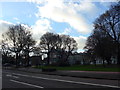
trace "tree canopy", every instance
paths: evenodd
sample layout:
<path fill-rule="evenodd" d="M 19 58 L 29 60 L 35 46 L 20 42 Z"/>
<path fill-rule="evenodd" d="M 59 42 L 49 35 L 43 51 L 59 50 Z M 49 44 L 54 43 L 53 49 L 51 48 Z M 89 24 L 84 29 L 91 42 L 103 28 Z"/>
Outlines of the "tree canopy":
<path fill-rule="evenodd" d="M 4 45 L 8 48 L 9 52 L 10 50 L 11 52 L 16 54 L 16 67 L 18 63 L 18 58 L 21 51 L 24 52 L 29 51 L 30 48 L 29 47 L 34 45 L 35 43 L 35 41 L 32 37 L 32 35 L 29 29 L 31 28 L 26 28 L 24 25 L 20 24 L 18 25 L 16 25 L 10 26 L 8 31 L 2 35 L 3 37 L 3 41 L 1 42 L 5 42 L 2 44 Z"/>
<path fill-rule="evenodd" d="M 88 52 L 88 50 L 92 50 L 92 51 L 94 54 L 95 55 L 103 59 L 103 60 L 107 60 L 108 64 L 112 56 L 116 55 L 117 57 L 117 63 L 119 63 L 120 65 L 120 12 L 119 14 L 120 10 L 120 2 L 119 2 L 116 4 L 111 6 L 111 8 L 97 18 L 94 23 L 94 29 L 91 35 L 88 37 L 87 42 L 85 48 Z"/>
<path fill-rule="evenodd" d="M 77 44 L 75 40 L 68 35 L 61 35 L 47 32 L 47 33 L 43 35 L 40 39 L 40 44 L 39 44 L 41 49 L 45 51 L 46 51 L 47 55 L 47 61 L 49 65 L 50 57 L 50 53 L 54 50 L 59 53 L 59 54 L 61 58 L 61 62 L 62 60 L 67 61 L 68 57 L 69 57 L 70 53 L 75 52 L 73 51 L 77 50 Z"/>

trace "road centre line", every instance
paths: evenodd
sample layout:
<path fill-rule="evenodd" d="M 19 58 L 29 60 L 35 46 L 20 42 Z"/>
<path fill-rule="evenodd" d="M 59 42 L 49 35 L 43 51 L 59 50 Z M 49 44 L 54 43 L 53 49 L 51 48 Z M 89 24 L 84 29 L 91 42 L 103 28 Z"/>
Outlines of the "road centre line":
<path fill-rule="evenodd" d="M 21 76 L 30 77 L 29 75 L 25 75 L 16 73 L 5 72 L 3 73 L 9 74 L 13 74 Z"/>
<path fill-rule="evenodd" d="M 44 88 L 44 87 L 31 84 L 19 81 L 13 80 L 9 80 L 13 82 L 22 84 L 34 87 L 39 88 Z"/>
<path fill-rule="evenodd" d="M 19 77 L 8 74 L 6 76 L 8 77 L 19 78 Z"/>
<path fill-rule="evenodd" d="M 19 76 L 22 76 L 29 77 L 42 79 L 49 80 L 57 81 L 64 82 L 72 83 L 81 84 L 89 85 L 98 86 L 107 87 L 116 88 L 120 88 L 120 87 L 116 86 L 109 85 L 97 84 L 91 83 L 81 82 L 71 81 L 67 80 L 55 79 L 47 78 L 34 76 L 26 75 L 16 73 L 12 73 Z"/>

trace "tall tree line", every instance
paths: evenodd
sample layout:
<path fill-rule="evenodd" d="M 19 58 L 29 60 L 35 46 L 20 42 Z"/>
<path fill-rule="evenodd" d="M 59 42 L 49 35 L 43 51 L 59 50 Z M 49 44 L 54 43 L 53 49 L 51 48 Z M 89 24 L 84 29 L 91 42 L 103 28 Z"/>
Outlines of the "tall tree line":
<path fill-rule="evenodd" d="M 16 68 L 19 64 L 20 60 L 22 56 L 24 56 L 27 66 L 29 66 L 29 61 L 30 63 L 29 57 L 31 56 L 29 56 L 31 52 L 36 53 L 36 50 L 39 51 L 39 55 L 42 55 L 42 53 L 46 53 L 47 55 L 47 65 L 51 64 L 50 63 L 50 54 L 53 50 L 57 52 L 58 54 L 59 52 L 60 58 L 60 62 L 62 61 L 61 65 L 64 64 L 66 64 L 68 62 L 68 58 L 70 54 L 71 54 L 75 51 L 77 50 L 77 44 L 75 40 L 71 37 L 68 35 L 61 35 L 53 33 L 48 32 L 46 33 L 42 36 L 41 35 L 39 46 L 36 47 L 36 42 L 38 42 L 34 40 L 32 36 L 32 33 L 30 31 L 31 28 L 25 27 L 25 25 L 21 24 L 17 25 L 10 26 L 8 31 L 2 35 L 3 37 L 2 44 L 2 48 L 4 56 L 6 55 L 7 56 L 10 51 L 11 54 L 15 54 L 15 60 Z"/>

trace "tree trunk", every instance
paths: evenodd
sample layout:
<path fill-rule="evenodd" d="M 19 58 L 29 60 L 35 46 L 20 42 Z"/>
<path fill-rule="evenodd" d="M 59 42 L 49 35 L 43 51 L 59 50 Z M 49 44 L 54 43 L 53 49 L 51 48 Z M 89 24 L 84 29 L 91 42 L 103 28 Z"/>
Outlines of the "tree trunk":
<path fill-rule="evenodd" d="M 27 66 L 29 66 L 29 61 L 30 63 L 29 58 L 29 52 L 27 52 Z"/>
<path fill-rule="evenodd" d="M 118 51 L 117 60 L 117 64 L 120 65 L 120 51 Z"/>
<path fill-rule="evenodd" d="M 110 61 L 108 60 L 107 59 L 107 64 L 110 65 Z"/>
<path fill-rule="evenodd" d="M 58 64 L 60 67 L 64 61 L 64 54 L 63 53 L 65 52 L 59 52 L 59 56 L 60 54 Z"/>
<path fill-rule="evenodd" d="M 83 65 L 85 65 L 85 59 L 83 57 Z"/>
<path fill-rule="evenodd" d="M 105 60 L 103 58 L 103 67 L 105 67 L 105 61 L 104 63 Z"/>
<path fill-rule="evenodd" d="M 65 60 L 66 64 L 67 64 L 69 56 L 70 56 L 70 53 L 67 53 Z"/>
<path fill-rule="evenodd" d="M 18 52 L 16 52 L 16 67 L 18 67 Z"/>
<path fill-rule="evenodd" d="M 118 48 L 117 59 L 117 64 L 120 65 L 120 45 L 118 43 Z"/>
<path fill-rule="evenodd" d="M 108 66 L 109 65 L 111 64 L 111 57 L 107 57 L 109 58 L 106 58 Z"/>
<path fill-rule="evenodd" d="M 96 67 L 96 60 L 94 58 L 94 64 Z"/>
<path fill-rule="evenodd" d="M 50 63 L 50 52 L 48 52 L 47 55 L 47 65 L 51 64 Z"/>

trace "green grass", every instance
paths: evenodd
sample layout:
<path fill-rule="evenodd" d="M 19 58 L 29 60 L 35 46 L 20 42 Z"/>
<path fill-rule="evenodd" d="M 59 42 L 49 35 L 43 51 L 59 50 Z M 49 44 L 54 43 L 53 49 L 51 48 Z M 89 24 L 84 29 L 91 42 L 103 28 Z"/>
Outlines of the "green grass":
<path fill-rule="evenodd" d="M 71 70 L 84 71 L 103 71 L 116 72 L 120 72 L 120 68 L 119 68 L 115 65 L 108 66 L 104 67 L 101 65 L 96 65 L 98 66 L 92 65 L 76 65 L 72 66 L 61 67 L 57 66 L 39 66 L 34 68 L 40 68 L 38 69 L 43 68 L 47 68 L 45 69 L 50 68 L 56 68 L 58 70 Z"/>

